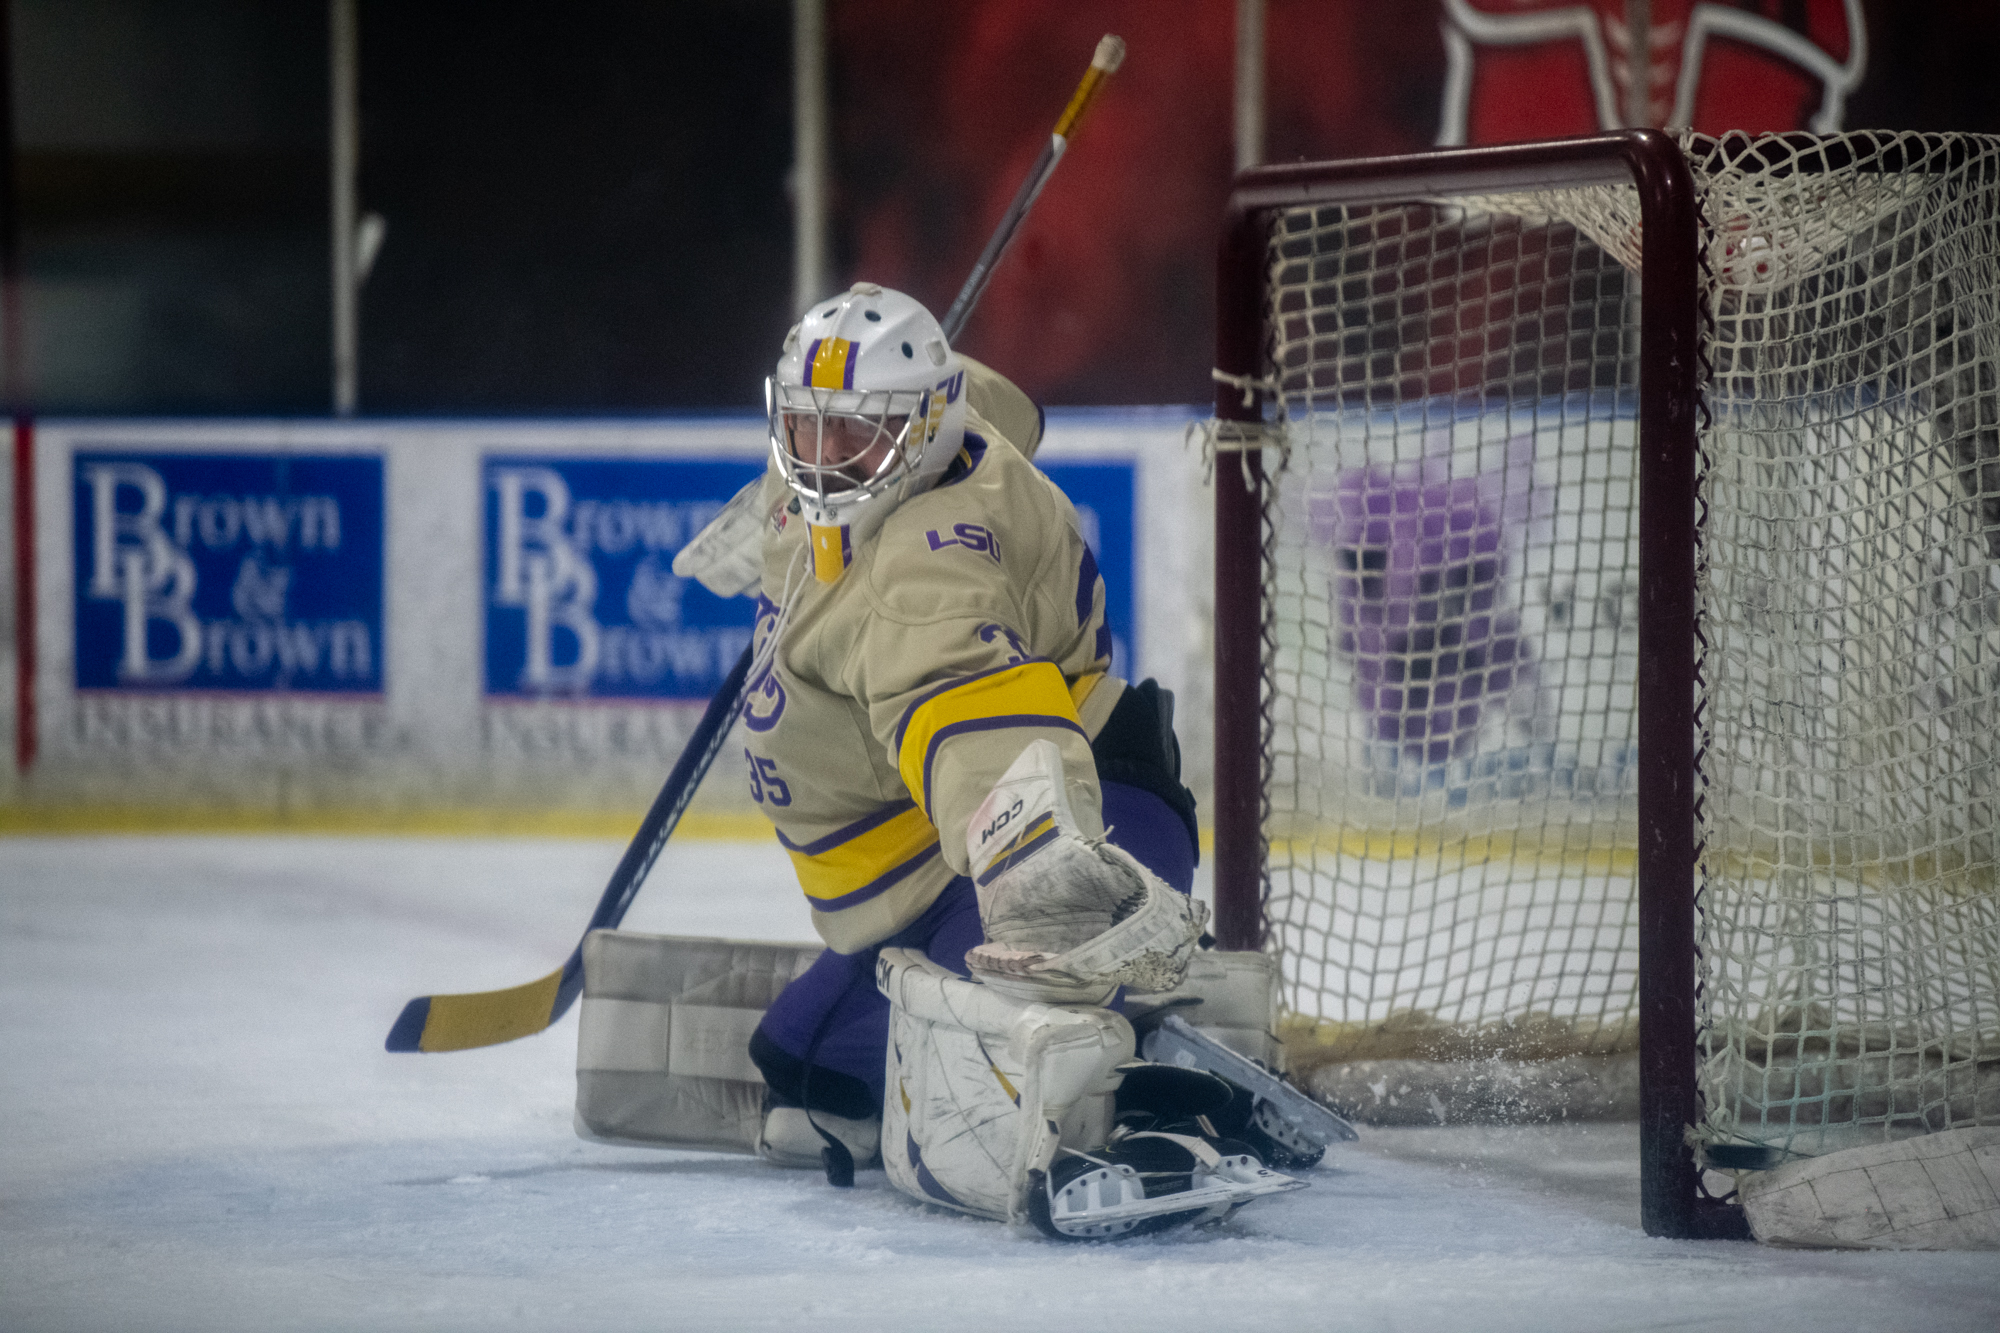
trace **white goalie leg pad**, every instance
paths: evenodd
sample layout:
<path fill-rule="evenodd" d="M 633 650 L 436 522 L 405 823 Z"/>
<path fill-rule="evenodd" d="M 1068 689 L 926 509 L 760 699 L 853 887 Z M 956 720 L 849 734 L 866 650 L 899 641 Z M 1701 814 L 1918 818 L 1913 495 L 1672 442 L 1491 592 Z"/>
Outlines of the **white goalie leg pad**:
<path fill-rule="evenodd" d="M 882 1162 L 893 1185 L 916 1199 L 999 1220 L 1026 1221 L 1030 1185 L 1040 1180 L 1063 1142 L 1087 1147 L 1102 1143 L 1111 1130 L 1113 1095 L 1122 1080 L 1117 1067 L 1133 1057 L 1134 1037 L 1128 1022 L 1108 1010 L 1022 1002 L 952 974 L 914 950 L 883 949 L 877 967 L 877 984 L 891 1005 Z"/>
<path fill-rule="evenodd" d="M 1045 739 L 1028 745 L 968 822 L 966 834 L 968 859 L 987 941 L 967 954 L 972 970 L 1021 996 L 1084 1003 L 1103 999 L 1118 984 L 1153 991 L 1171 989 L 1183 979 L 1206 918 L 1206 906 L 1172 889 L 1121 848 L 1081 835 L 1066 793 L 1059 749 Z"/>

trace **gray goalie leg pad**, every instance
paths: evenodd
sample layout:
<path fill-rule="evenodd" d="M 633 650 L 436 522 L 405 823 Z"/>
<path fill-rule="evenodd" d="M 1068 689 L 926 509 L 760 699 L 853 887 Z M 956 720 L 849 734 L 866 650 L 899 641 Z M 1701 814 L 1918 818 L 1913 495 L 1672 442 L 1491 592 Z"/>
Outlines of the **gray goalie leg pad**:
<path fill-rule="evenodd" d="M 1123 1017 L 1100 1008 L 1066 1008 L 1018 1002 L 948 972 L 915 950 L 883 949 L 877 965 L 878 986 L 891 1003 L 882 1161 L 892 1184 L 916 1199 L 1003 1221 L 1026 1221 L 1030 1182 L 1042 1179 L 1062 1140 L 1099 1144 L 1109 1135 L 1119 1066 L 1133 1058 L 1133 1033 Z"/>
<path fill-rule="evenodd" d="M 748 1056 L 748 1042 L 769 1003 L 819 956 L 820 947 L 598 931 L 588 936 L 583 945 L 585 980 L 578 1035 L 576 1129 L 581 1137 L 624 1144 L 753 1152 L 763 1136 L 765 1089 L 762 1073 Z"/>

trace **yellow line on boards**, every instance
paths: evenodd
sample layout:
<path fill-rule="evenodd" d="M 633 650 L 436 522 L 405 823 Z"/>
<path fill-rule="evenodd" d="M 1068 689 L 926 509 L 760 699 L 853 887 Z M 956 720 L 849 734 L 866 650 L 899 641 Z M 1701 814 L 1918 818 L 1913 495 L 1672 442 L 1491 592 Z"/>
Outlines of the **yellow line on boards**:
<path fill-rule="evenodd" d="M 581 810 L 488 807 L 415 808 L 396 810 L 360 807 L 330 807 L 285 811 L 227 807 L 56 803 L 0 806 L 0 837 L 111 834 L 313 834 L 368 836 L 438 836 L 630 839 L 644 816 L 643 809 Z M 673 836 L 677 839 L 740 842 L 775 841 L 770 822 L 757 812 L 695 811 L 684 814 Z M 1213 829 L 1202 827 L 1199 842 L 1204 858 L 1213 854 Z"/>
<path fill-rule="evenodd" d="M 1271 858 L 1309 864 L 1316 855 L 1332 854 L 1360 860 L 1385 861 L 1437 861 L 1460 865 L 1529 861 L 1581 870 L 1630 874 L 1636 871 L 1637 848 L 1607 839 L 1579 844 L 1560 833 L 1501 831 L 1478 834 L 1335 827 L 1271 841 Z"/>
<path fill-rule="evenodd" d="M 0 836 L 107 834 L 321 834 L 367 836 L 448 836 L 630 839 L 643 819 L 644 810 L 587 810 L 484 808 L 387 809 L 336 807 L 283 811 L 220 807 L 137 805 L 52 804 L 48 805 L 0 805 Z M 771 824 L 758 813 L 689 811 L 680 821 L 675 838 L 722 841 L 772 841 Z"/>

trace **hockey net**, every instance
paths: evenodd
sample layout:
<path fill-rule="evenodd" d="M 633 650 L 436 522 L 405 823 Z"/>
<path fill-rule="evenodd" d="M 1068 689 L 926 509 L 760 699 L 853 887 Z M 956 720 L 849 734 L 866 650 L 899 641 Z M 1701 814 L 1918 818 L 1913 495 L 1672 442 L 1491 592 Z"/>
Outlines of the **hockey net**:
<path fill-rule="evenodd" d="M 2000 265 L 2000 139 L 1860 133 L 1822 138 L 1680 137 L 1700 208 L 1701 277 L 1690 290 L 1640 292 L 1640 210 L 1632 186 L 1601 185 L 1272 211 L 1264 308 L 1266 421 L 1262 495 L 1264 938 L 1281 959 L 1293 1063 L 1324 1095 L 1386 1121 L 1630 1112 L 1620 1061 L 1637 1045 L 1638 417 L 1640 301 L 1697 302 L 1705 387 L 1697 439 L 1696 607 L 1696 984 L 1702 1141 L 1804 1155 L 1926 1130 L 2000 1123 Z M 1461 1070 L 1428 1088 L 1412 1081 L 1418 1066 Z"/>

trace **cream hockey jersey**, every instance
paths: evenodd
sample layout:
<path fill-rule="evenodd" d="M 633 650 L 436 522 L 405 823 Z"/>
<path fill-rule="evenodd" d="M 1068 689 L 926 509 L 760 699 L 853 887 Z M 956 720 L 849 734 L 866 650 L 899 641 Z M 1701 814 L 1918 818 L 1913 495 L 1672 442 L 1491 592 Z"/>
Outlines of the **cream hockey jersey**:
<path fill-rule="evenodd" d="M 1111 637 L 1104 621 L 1104 586 L 1068 499 L 978 407 L 1004 418 L 1032 446 L 1037 416 L 1018 390 L 983 367 L 967 362 L 971 408 L 961 453 L 936 488 L 903 502 L 853 553 L 846 573 L 829 585 L 810 577 L 807 527 L 774 469 L 760 498 L 769 516 L 756 634 L 759 650 L 777 627 L 789 579 L 791 603 L 771 666 L 750 682 L 741 719 L 753 794 L 791 857 L 820 935 L 836 952 L 858 952 L 887 938 L 917 918 L 965 866 L 964 830 L 972 813 L 1024 747 L 1037 738 L 1051 739 L 1062 752 L 1072 807 L 1086 835 L 1101 835 L 1100 795 L 1090 745 L 1125 687 L 1108 675 Z"/>

